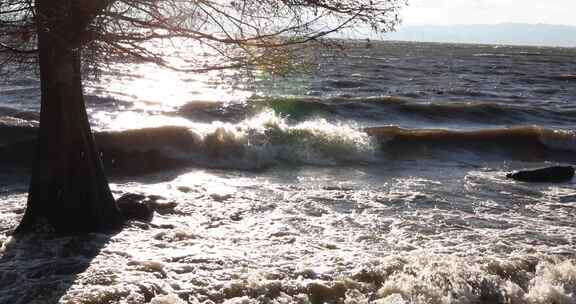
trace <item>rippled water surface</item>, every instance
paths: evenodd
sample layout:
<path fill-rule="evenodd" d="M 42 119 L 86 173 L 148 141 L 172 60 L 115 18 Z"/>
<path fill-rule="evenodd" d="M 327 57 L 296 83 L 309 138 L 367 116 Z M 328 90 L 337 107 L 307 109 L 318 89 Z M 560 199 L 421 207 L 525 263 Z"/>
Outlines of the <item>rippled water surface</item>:
<path fill-rule="evenodd" d="M 506 179 L 507 171 L 558 164 L 573 165 L 576 146 L 576 53 L 574 49 L 398 43 L 350 43 L 347 57 L 337 58 L 330 52 L 319 53 L 315 69 L 284 78 L 256 74 L 249 77 L 235 72 L 189 75 L 163 71 L 150 66 L 118 65 L 105 72 L 100 80 L 87 82 L 86 89 L 90 117 L 115 196 L 139 192 L 163 207 L 150 224 L 133 222 L 119 234 L 68 237 L 36 236 L 16 239 L 9 236 L 24 211 L 27 181 L 38 118 L 38 81 L 32 77 L 17 77 L 0 83 L 0 246 L 0 303 L 525 303 L 576 303 L 576 186 L 574 181 L 556 184 L 527 184 Z"/>

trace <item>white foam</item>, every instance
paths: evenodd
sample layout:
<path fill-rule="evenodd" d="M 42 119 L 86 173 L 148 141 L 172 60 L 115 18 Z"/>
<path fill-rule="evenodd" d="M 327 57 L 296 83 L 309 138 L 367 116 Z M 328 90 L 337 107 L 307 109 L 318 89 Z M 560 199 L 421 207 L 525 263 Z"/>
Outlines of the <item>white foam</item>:
<path fill-rule="evenodd" d="M 349 124 L 329 122 L 323 119 L 310 120 L 295 124 L 290 124 L 286 119 L 271 111 L 265 111 L 238 124 L 214 123 L 212 127 L 202 130 L 204 150 L 208 158 L 224 161 L 237 161 L 239 166 L 259 167 L 269 165 L 278 161 L 282 161 L 318 165 L 332 165 L 343 162 L 368 162 L 376 160 L 377 146 L 369 136 L 354 126 Z"/>

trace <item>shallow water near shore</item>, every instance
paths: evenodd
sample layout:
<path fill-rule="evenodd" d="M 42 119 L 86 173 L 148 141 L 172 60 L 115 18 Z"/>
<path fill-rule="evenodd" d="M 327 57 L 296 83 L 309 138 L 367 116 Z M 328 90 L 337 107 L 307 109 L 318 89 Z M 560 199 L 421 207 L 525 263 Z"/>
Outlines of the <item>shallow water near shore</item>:
<path fill-rule="evenodd" d="M 179 90 L 159 87 L 163 78 L 144 67 L 119 66 L 87 86 L 90 115 L 116 197 L 128 192 L 154 196 L 159 203 L 177 202 L 177 207 L 156 214 L 151 224 L 133 223 L 117 234 L 68 237 L 38 236 L 16 239 L 9 236 L 24 211 L 29 157 L 26 152 L 34 140 L 37 116 L 37 82 L 32 77 L 0 84 L 0 167 L 5 169 L 0 178 L 0 303 L 500 303 L 576 303 L 576 181 L 555 184 L 514 182 L 504 177 L 508 171 L 558 164 L 574 165 L 576 85 L 568 76 L 576 70 L 575 49 L 564 49 L 399 43 L 350 44 L 349 57 L 336 61 L 330 54 L 320 57 L 318 70 L 286 79 L 259 78 L 232 83 L 218 80 L 219 75 L 185 76 L 173 73 L 169 79 Z"/>

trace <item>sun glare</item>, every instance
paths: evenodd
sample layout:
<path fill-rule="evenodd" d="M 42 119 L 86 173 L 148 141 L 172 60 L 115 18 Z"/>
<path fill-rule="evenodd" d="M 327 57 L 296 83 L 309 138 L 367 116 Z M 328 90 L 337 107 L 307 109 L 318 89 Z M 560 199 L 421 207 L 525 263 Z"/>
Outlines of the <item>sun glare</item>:
<path fill-rule="evenodd" d="M 89 83 L 86 88 L 86 94 L 110 99 L 119 102 L 118 111 L 112 112 L 100 109 L 98 104 L 88 109 L 96 130 L 124 130 L 134 128 L 152 128 L 168 124 L 180 126 L 192 126 L 191 120 L 176 114 L 184 107 L 196 103 L 225 105 L 244 102 L 255 93 L 248 88 L 243 78 L 237 76 L 238 71 L 233 70 L 200 72 L 188 72 L 184 71 L 206 66 L 218 65 L 222 59 L 220 55 L 215 54 L 196 44 L 184 41 L 176 41 L 168 45 L 162 41 L 150 42 L 149 47 L 161 52 L 166 52 L 165 60 L 168 65 L 183 70 L 180 71 L 150 63 L 123 62 L 114 64 L 105 71 L 97 81 Z"/>

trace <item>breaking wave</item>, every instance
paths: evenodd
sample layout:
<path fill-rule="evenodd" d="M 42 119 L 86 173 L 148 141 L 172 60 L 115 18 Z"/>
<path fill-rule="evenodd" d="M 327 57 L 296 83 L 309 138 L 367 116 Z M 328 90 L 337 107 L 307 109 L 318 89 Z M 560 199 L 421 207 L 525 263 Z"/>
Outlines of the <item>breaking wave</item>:
<path fill-rule="evenodd" d="M 410 129 L 393 126 L 362 128 L 352 124 L 331 122 L 318 118 L 295 123 L 271 111 L 266 111 L 235 124 L 227 123 L 198 124 L 196 128 L 169 126 L 110 132 L 99 132 L 95 136 L 102 153 L 104 163 L 108 169 L 119 174 L 140 174 L 187 166 L 256 170 L 284 164 L 324 166 L 343 165 L 364 165 L 390 159 L 451 158 L 454 152 L 466 151 L 476 154 L 487 155 L 501 159 L 536 160 L 548 159 L 568 162 L 570 154 L 576 151 L 576 135 L 573 131 L 532 126 L 470 130 L 422 129 Z M 0 128 L 2 139 L 0 150 L 3 166 L 22 166 L 28 164 L 32 156 L 35 128 L 17 121 L 5 121 Z"/>

